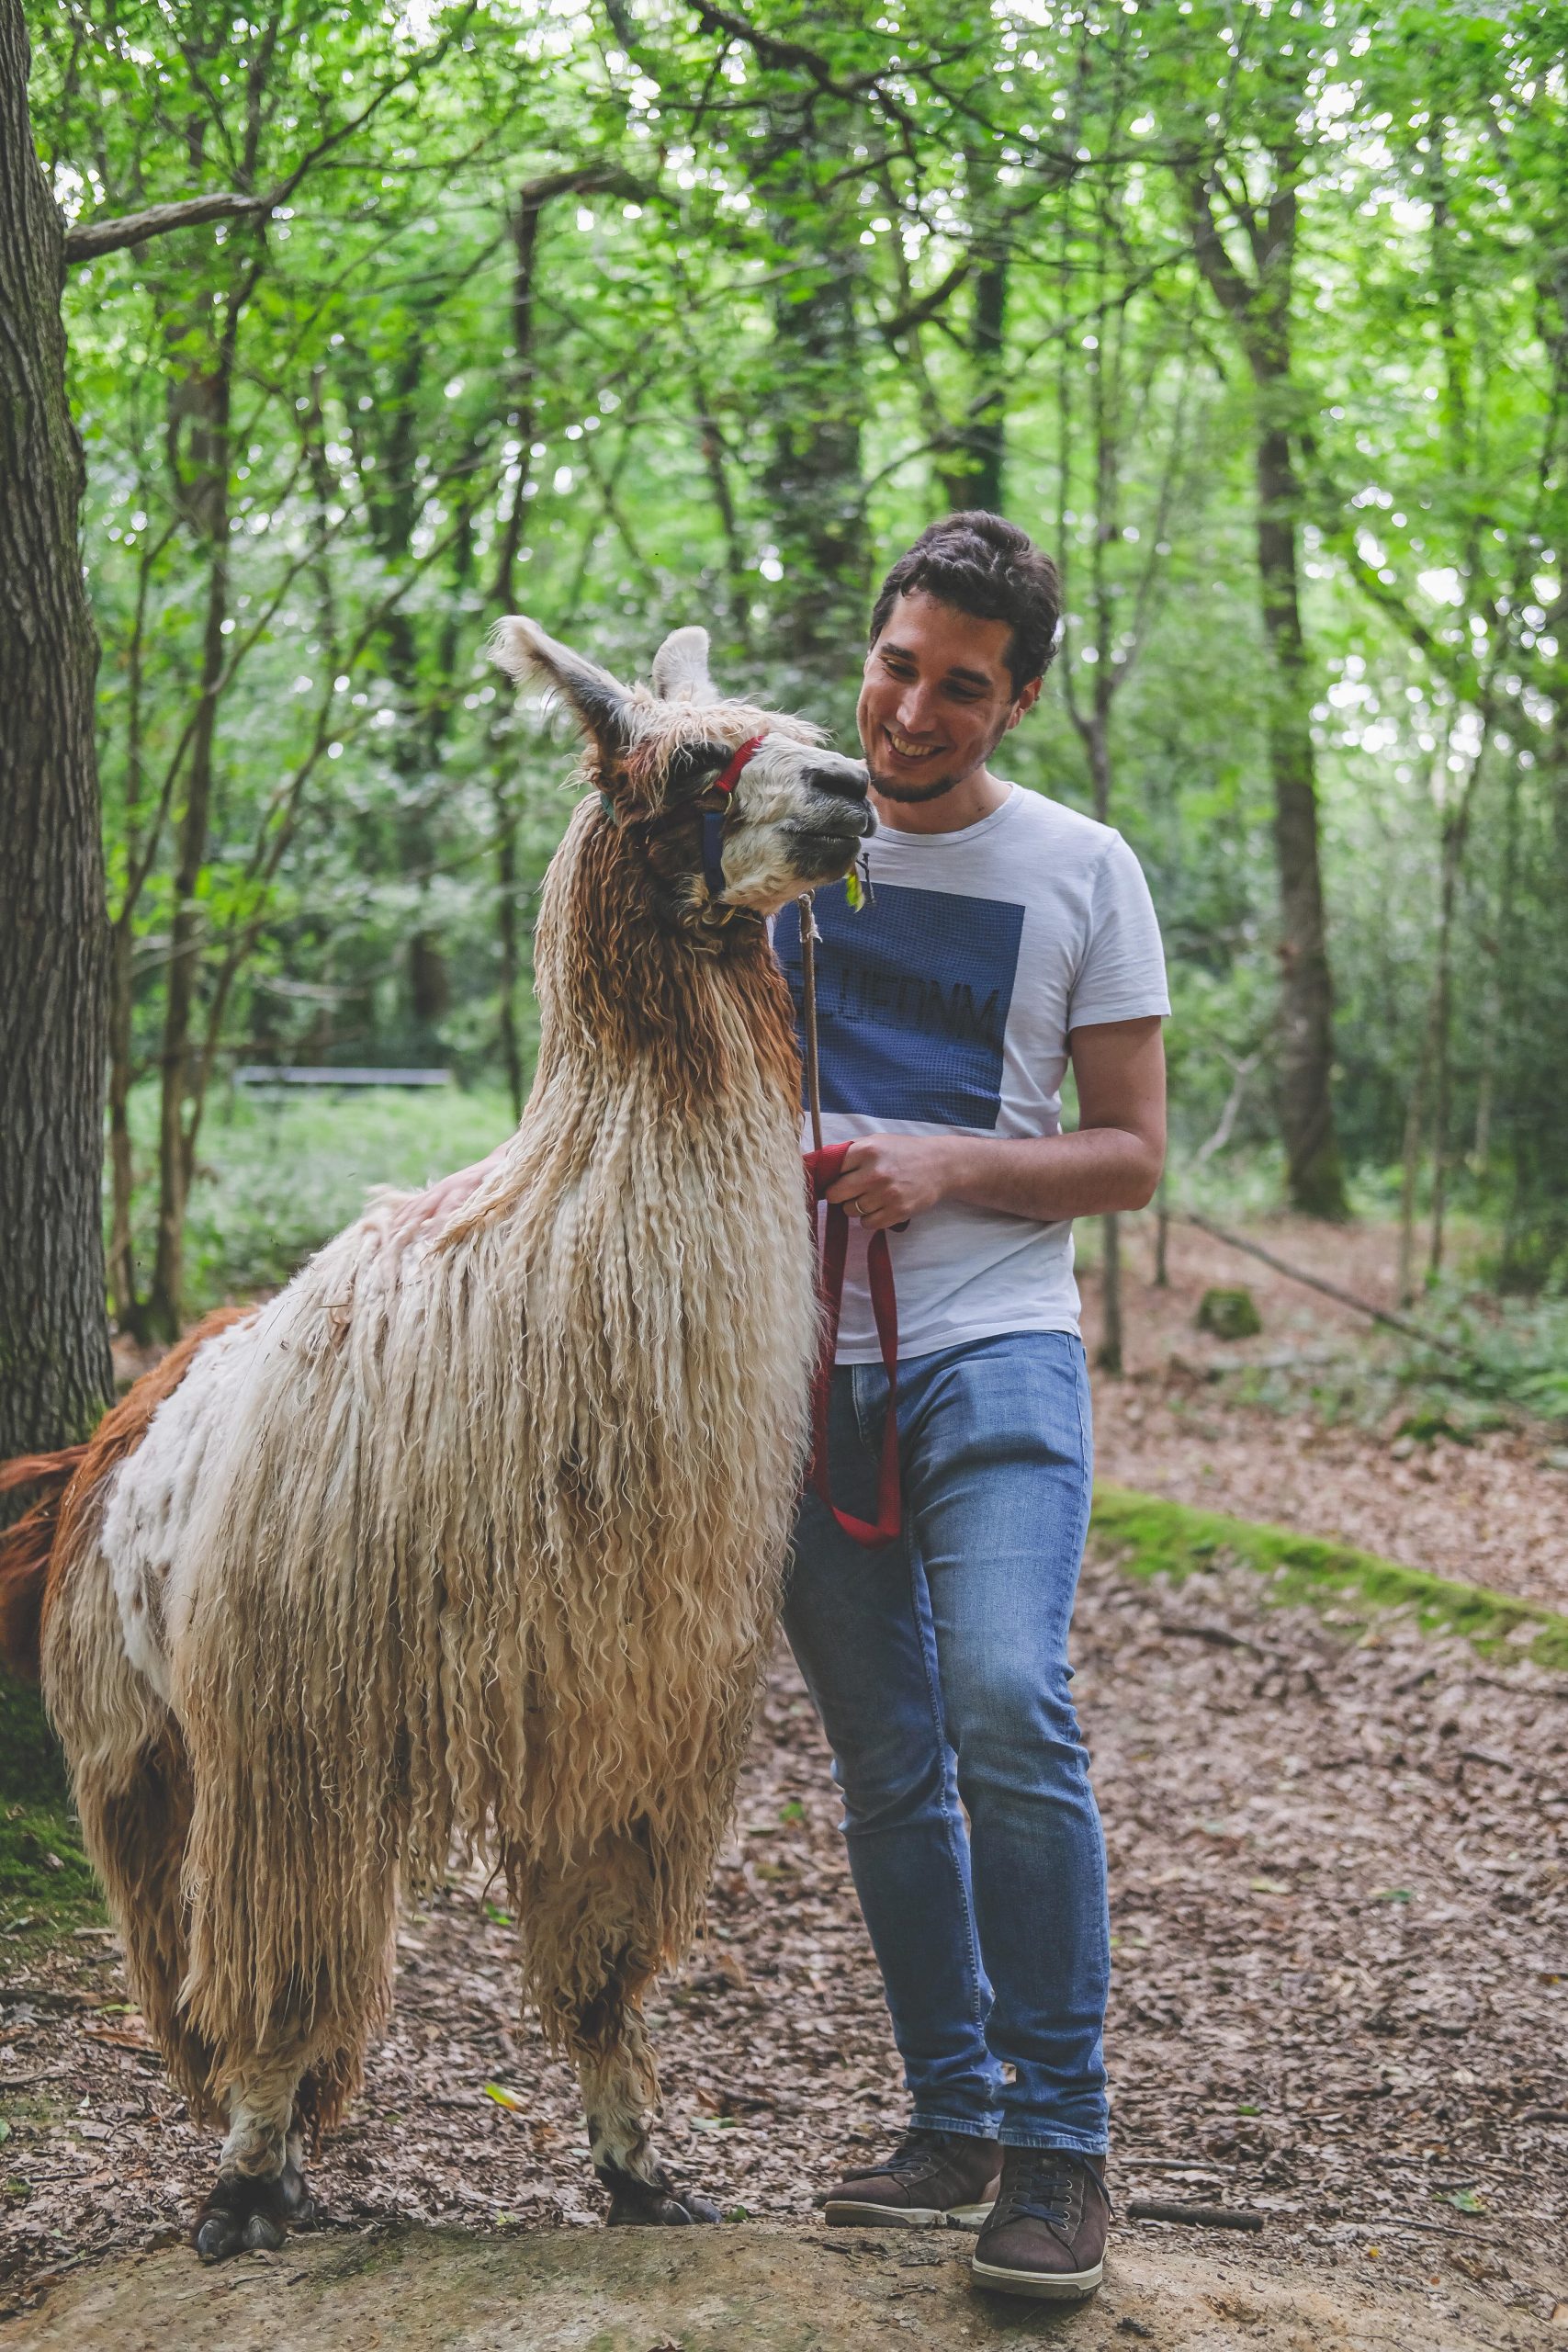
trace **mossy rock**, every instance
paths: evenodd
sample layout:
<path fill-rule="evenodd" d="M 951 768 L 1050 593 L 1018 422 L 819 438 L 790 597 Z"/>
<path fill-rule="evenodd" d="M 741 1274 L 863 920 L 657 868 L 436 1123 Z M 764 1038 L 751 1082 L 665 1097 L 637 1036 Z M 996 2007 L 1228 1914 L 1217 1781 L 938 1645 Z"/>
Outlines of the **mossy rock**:
<path fill-rule="evenodd" d="M 1212 1287 L 1204 1292 L 1196 1317 L 1197 1328 L 1228 1342 L 1259 1335 L 1264 1326 L 1250 1289 L 1241 1285 L 1231 1287 Z"/>

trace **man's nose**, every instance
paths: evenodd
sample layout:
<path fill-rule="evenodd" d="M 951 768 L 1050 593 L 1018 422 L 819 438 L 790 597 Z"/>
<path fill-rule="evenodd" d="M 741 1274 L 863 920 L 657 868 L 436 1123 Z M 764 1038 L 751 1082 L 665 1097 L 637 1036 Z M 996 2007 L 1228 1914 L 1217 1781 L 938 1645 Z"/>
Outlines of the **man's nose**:
<path fill-rule="evenodd" d="M 910 682 L 906 684 L 896 707 L 897 723 L 903 731 L 914 737 L 932 729 L 931 695 L 923 682 Z"/>

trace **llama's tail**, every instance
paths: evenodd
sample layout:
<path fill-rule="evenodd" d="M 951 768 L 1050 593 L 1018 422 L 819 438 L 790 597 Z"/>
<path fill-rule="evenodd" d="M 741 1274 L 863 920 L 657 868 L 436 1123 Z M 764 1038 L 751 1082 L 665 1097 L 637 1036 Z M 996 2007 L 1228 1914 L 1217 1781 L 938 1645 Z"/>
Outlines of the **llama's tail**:
<path fill-rule="evenodd" d="M 66 1554 L 58 1548 L 63 1534 L 68 1552 L 83 1510 L 108 1476 L 141 1442 L 157 1408 L 180 1384 L 202 1343 L 231 1325 L 254 1317 L 254 1307 L 228 1307 L 212 1312 L 190 1330 L 107 1412 L 88 1442 L 51 1453 L 22 1456 L 0 1465 L 0 1495 L 31 1486 L 41 1490 L 21 1519 L 0 1533 L 0 1663 L 25 1679 L 39 1679 L 43 1614 L 52 1604 L 51 1572 L 63 1573 Z"/>
<path fill-rule="evenodd" d="M 64 1494 L 89 1449 L 84 1443 L 51 1453 L 21 1456 L 0 1465 L 0 1496 L 24 1488 L 40 1489 L 26 1513 L 0 1534 L 0 1661 L 14 1674 L 35 1681 L 39 1679 L 41 1616 L 50 1562 L 59 1528 Z"/>

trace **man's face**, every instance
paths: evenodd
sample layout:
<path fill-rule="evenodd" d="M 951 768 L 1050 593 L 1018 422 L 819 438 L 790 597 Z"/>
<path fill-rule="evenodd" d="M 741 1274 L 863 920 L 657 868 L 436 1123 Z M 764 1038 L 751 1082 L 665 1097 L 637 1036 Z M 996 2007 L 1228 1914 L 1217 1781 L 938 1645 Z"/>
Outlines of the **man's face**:
<path fill-rule="evenodd" d="M 893 802 L 916 803 L 933 800 L 984 765 L 1001 740 L 1035 702 L 1043 682 L 1033 679 L 1016 695 L 1006 660 L 1012 635 L 1010 623 L 971 616 L 919 590 L 898 597 L 866 659 L 856 716 L 874 791 Z"/>

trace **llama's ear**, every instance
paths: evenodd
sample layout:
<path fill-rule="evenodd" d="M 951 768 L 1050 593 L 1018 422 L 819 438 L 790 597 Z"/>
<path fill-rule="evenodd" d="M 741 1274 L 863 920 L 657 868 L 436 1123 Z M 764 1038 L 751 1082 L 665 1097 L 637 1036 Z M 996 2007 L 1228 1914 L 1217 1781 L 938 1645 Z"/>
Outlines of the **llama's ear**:
<path fill-rule="evenodd" d="M 532 675 L 560 691 L 584 728 L 603 748 L 624 749 L 630 740 L 630 694 L 612 674 L 553 639 L 533 621 L 524 616 L 509 616 L 497 623 L 489 643 L 492 659 L 519 684 Z"/>
<path fill-rule="evenodd" d="M 654 658 L 651 675 L 654 693 L 663 700 L 679 700 L 694 705 L 708 705 L 720 699 L 708 671 L 709 633 L 698 625 L 676 629 L 663 642 Z"/>

